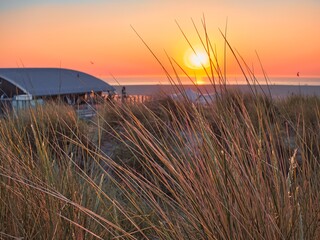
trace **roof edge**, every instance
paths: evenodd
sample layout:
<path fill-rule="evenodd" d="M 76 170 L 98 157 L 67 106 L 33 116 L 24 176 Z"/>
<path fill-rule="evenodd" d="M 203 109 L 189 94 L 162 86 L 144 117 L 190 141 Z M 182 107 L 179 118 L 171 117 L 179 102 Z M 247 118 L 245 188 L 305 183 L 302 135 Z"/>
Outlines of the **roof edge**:
<path fill-rule="evenodd" d="M 1 72 L 0 74 L 0 78 L 1 78 L 9 82 L 23 91 L 25 94 L 32 95 L 32 94 L 19 84 L 17 83 L 13 80 L 5 76 L 1 75 Z"/>

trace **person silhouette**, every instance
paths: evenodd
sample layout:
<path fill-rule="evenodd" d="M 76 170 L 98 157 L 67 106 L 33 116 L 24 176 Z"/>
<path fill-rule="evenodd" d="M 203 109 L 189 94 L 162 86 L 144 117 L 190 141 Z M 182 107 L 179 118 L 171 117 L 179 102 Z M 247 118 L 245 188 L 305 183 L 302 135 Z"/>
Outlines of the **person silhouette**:
<path fill-rule="evenodd" d="M 126 92 L 126 88 L 124 85 L 122 88 L 121 94 L 122 92 L 122 100 L 124 100 L 127 96 Z"/>

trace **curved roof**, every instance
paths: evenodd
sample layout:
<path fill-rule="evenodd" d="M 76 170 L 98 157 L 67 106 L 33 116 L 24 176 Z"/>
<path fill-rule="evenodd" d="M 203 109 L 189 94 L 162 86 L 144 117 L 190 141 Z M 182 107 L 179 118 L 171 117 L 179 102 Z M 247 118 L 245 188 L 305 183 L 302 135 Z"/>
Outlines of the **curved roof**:
<path fill-rule="evenodd" d="M 9 82 L 13 84 L 19 88 L 27 94 L 34 96 L 43 96 L 52 95 L 85 93 L 93 91 L 95 92 L 108 90 L 112 91 L 116 90 L 112 86 L 102 80 L 95 77 L 86 73 L 74 70 L 59 68 L 0 68 L 0 77 Z"/>

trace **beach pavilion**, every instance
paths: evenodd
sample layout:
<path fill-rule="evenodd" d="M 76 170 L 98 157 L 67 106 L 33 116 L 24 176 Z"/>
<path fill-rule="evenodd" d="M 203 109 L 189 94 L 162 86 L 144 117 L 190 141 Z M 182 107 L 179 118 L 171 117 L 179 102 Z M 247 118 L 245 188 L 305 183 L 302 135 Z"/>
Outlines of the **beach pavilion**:
<path fill-rule="evenodd" d="M 13 108 L 23 108 L 26 106 L 37 104 L 37 102 L 41 104 L 45 99 L 55 99 L 59 98 L 64 100 L 70 104 L 79 104 L 89 96 L 101 96 L 103 92 L 113 92 L 116 90 L 112 86 L 100 79 L 86 73 L 74 70 L 59 68 L 0 68 L 0 100 L 2 104 L 7 103 Z"/>

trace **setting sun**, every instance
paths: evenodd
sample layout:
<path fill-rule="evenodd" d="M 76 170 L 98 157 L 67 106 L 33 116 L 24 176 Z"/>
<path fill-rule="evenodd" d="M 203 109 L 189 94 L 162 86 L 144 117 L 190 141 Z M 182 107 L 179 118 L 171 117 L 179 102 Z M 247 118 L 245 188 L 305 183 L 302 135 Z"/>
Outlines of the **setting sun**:
<path fill-rule="evenodd" d="M 195 84 L 198 85 L 202 85 L 206 84 L 206 82 L 204 78 L 198 76 L 198 77 L 195 78 Z"/>
<path fill-rule="evenodd" d="M 200 69 L 205 68 L 209 66 L 209 60 L 208 55 L 204 49 L 202 48 L 204 47 L 194 47 L 193 49 L 191 48 L 188 49 L 185 54 L 184 59 L 185 64 L 188 68 L 195 69 Z"/>

